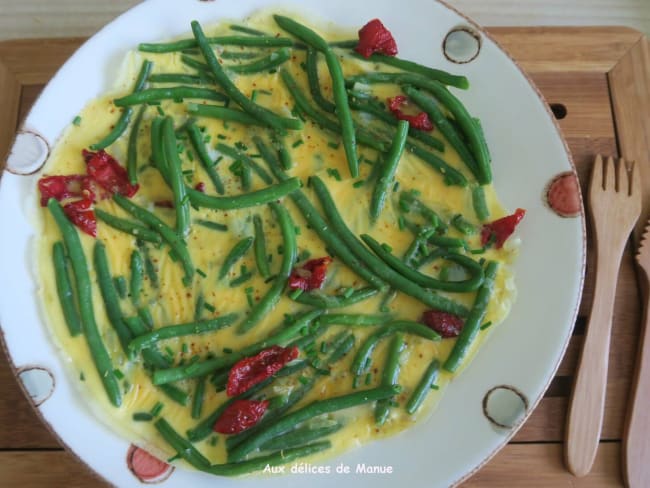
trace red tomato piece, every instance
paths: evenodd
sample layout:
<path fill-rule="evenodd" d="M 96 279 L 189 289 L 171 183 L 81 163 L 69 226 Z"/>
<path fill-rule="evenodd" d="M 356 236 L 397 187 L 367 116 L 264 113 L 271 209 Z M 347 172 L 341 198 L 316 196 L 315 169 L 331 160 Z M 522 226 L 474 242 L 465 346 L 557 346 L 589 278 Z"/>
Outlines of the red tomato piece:
<path fill-rule="evenodd" d="M 228 396 L 236 396 L 245 392 L 255 385 L 263 381 L 276 373 L 281 369 L 289 362 L 297 357 L 299 352 L 296 347 L 288 348 L 284 348 L 280 346 L 273 346 L 262 351 L 254 356 L 245 358 L 237 362 L 230 370 L 226 391 Z"/>
<path fill-rule="evenodd" d="M 225 409 L 214 425 L 213 431 L 224 434 L 235 434 L 243 431 L 257 424 L 267 410 L 269 404 L 268 400 L 259 401 L 249 400 L 237 400 Z"/>
<path fill-rule="evenodd" d="M 204 182 L 200 182 L 195 185 L 195 189 L 200 192 L 205 194 L 205 190 L 206 186 Z"/>
<path fill-rule="evenodd" d="M 481 242 L 484 246 L 492 241 L 497 249 L 500 249 L 508 238 L 512 235 L 516 227 L 523 218 L 525 214 L 525 209 L 518 208 L 513 214 L 499 219 L 484 225 L 481 232 Z"/>
<path fill-rule="evenodd" d="M 320 258 L 314 259 L 308 261 L 301 266 L 293 269 L 288 281 L 289 287 L 291 290 L 300 289 L 304 291 L 308 291 L 321 288 L 325 280 L 328 265 L 332 262 L 332 258 L 328 256 Z"/>
<path fill-rule="evenodd" d="M 434 127 L 427 113 L 421 112 L 415 115 L 408 115 L 401 110 L 401 107 L 408 104 L 407 96 L 399 95 L 388 99 L 388 105 L 389 109 L 398 120 L 404 120 L 409 122 L 409 125 L 415 129 L 426 131 L 432 131 Z"/>
<path fill-rule="evenodd" d="M 364 27 L 359 30 L 359 42 L 355 49 L 358 53 L 368 59 L 373 53 L 378 52 L 390 56 L 395 56 L 398 52 L 397 44 L 391 33 L 382 23 L 379 19 L 374 19 L 367 23 Z"/>
<path fill-rule="evenodd" d="M 137 192 L 139 185 L 132 185 L 129 181 L 126 169 L 119 164 L 114 158 L 103 150 L 96 152 L 91 152 L 84 149 L 82 153 L 87 165 L 87 172 L 101 187 L 112 194 L 120 194 L 130 198 Z"/>
<path fill-rule="evenodd" d="M 59 175 L 57 176 L 49 176 L 41 178 L 38 183 L 38 187 L 41 194 L 40 206 L 46 206 L 50 198 L 53 198 L 60 202 L 63 200 L 71 198 L 86 198 L 94 201 L 95 196 L 92 186 L 92 181 L 87 175 Z"/>
<path fill-rule="evenodd" d="M 464 325 L 464 320 L 460 317 L 456 315 L 436 310 L 428 310 L 423 313 L 421 320 L 422 323 L 440 334 L 444 338 L 450 338 L 457 337 L 460 333 Z"/>
<path fill-rule="evenodd" d="M 82 199 L 67 204 L 63 206 L 63 210 L 71 222 L 87 234 L 96 237 L 97 233 L 97 223 L 94 211 L 92 207 L 93 201 L 89 199 Z"/>

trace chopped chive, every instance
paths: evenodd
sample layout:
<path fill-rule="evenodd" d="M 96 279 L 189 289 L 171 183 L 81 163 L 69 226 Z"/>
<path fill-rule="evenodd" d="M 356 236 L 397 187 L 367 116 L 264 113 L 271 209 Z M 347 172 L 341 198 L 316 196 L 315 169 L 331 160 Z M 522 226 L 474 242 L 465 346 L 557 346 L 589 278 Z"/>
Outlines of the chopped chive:
<path fill-rule="evenodd" d="M 129 392 L 131 388 L 131 385 L 126 379 L 123 383 L 123 391 L 125 395 Z"/>
<path fill-rule="evenodd" d="M 492 325 L 492 322 L 490 321 L 484 324 L 480 327 L 480 330 L 484 330 L 488 328 Z"/>
<path fill-rule="evenodd" d="M 85 381 L 85 376 L 83 372 L 81 372 L 79 377 L 80 381 Z"/>
<path fill-rule="evenodd" d="M 365 180 L 357 180 L 359 181 L 355 181 L 352 186 L 355 188 L 359 188 L 365 185 Z"/>
<path fill-rule="evenodd" d="M 145 412 L 137 412 L 132 415 L 133 420 L 136 421 L 150 421 L 153 419 L 153 415 L 151 413 Z"/>
<path fill-rule="evenodd" d="M 248 150 L 248 146 L 242 142 L 240 141 L 238 141 L 234 144 L 237 149 L 241 151 L 246 151 Z"/>
<path fill-rule="evenodd" d="M 217 137 L 218 139 L 223 140 L 227 139 L 227 136 L 222 134 L 218 134 Z"/>
<path fill-rule="evenodd" d="M 163 117 L 165 116 L 165 112 L 163 110 L 160 106 L 159 104 L 157 107 L 156 106 L 159 115 Z"/>
<path fill-rule="evenodd" d="M 372 374 L 370 373 L 369 372 L 366 376 L 365 381 L 365 385 L 370 385 L 370 384 L 372 380 Z"/>
<path fill-rule="evenodd" d="M 392 252 L 392 247 L 386 243 L 382 243 L 384 244 L 381 244 L 381 247 L 388 252 Z"/>
<path fill-rule="evenodd" d="M 150 413 L 153 417 L 158 416 L 164 407 L 164 404 L 161 402 L 157 402 L 151 410 Z"/>
<path fill-rule="evenodd" d="M 310 383 L 309 379 L 301 375 L 298 379 L 302 385 L 306 385 L 306 384 Z"/>
<path fill-rule="evenodd" d="M 204 278 L 208 277 L 207 276 L 207 275 L 204 271 L 199 268 L 196 268 L 196 270 L 197 274 L 198 274 Z"/>
<path fill-rule="evenodd" d="M 431 387 L 431 389 L 435 390 L 439 390 L 439 386 L 435 384 L 434 383 Z"/>
<path fill-rule="evenodd" d="M 205 309 L 212 313 L 214 313 L 216 310 L 216 308 L 210 304 L 209 303 L 205 303 L 204 306 Z"/>
<path fill-rule="evenodd" d="M 355 389 L 359 386 L 359 376 L 355 376 L 353 381 L 352 388 Z"/>
<path fill-rule="evenodd" d="M 80 125 L 82 121 L 82 119 L 81 117 L 77 115 L 72 121 L 73 125 L 77 126 L 81 126 Z"/>
<path fill-rule="evenodd" d="M 194 319 L 196 320 L 200 320 L 201 318 L 205 303 L 203 294 L 204 293 L 200 292 L 197 298 L 196 304 L 195 307 Z"/>
<path fill-rule="evenodd" d="M 327 351 L 327 343 L 325 341 L 321 341 L 320 348 L 320 352 L 322 353 L 326 353 Z"/>
<path fill-rule="evenodd" d="M 399 230 L 404 230 L 406 226 L 405 217 L 404 219 L 403 215 L 399 215 L 398 220 L 398 224 Z"/>
<path fill-rule="evenodd" d="M 334 149 L 338 149 L 340 147 L 340 143 L 331 141 L 327 144 L 330 148 Z"/>
<path fill-rule="evenodd" d="M 115 376 L 118 380 L 120 380 L 124 379 L 125 376 L 124 375 L 119 369 L 115 369 L 113 372 Z"/>
<path fill-rule="evenodd" d="M 338 181 L 342 181 L 342 179 L 338 170 L 334 168 L 327 168 L 327 170 L 326 171 L 328 175 L 332 177 L 336 180 Z"/>
<path fill-rule="evenodd" d="M 175 454 L 177 455 L 171 456 L 171 457 L 167 459 L 167 463 L 171 463 L 181 458 L 181 455 L 179 454 Z"/>
<path fill-rule="evenodd" d="M 223 350 L 224 353 L 227 354 L 231 354 L 233 353 L 233 349 L 226 347 L 224 347 Z"/>
<path fill-rule="evenodd" d="M 245 290 L 245 292 L 247 300 L 249 307 L 253 307 L 254 303 L 253 292 L 254 292 L 254 288 L 252 287 L 247 287 Z"/>
<path fill-rule="evenodd" d="M 188 176 L 188 175 L 191 176 L 195 173 L 194 172 L 193 170 L 183 170 L 182 173 L 183 175 Z"/>
<path fill-rule="evenodd" d="M 212 436 L 209 442 L 212 447 L 216 446 L 218 442 L 218 437 L 216 436 Z"/>
<path fill-rule="evenodd" d="M 297 299 L 301 294 L 302 296 L 303 290 L 300 288 L 298 288 L 291 291 L 288 296 L 293 300 Z"/>
<path fill-rule="evenodd" d="M 189 352 L 189 348 L 187 344 L 188 343 L 183 343 L 181 349 L 182 353 L 187 354 Z"/>
<path fill-rule="evenodd" d="M 292 148 L 296 148 L 305 143 L 304 142 L 302 139 L 298 139 L 292 144 Z"/>

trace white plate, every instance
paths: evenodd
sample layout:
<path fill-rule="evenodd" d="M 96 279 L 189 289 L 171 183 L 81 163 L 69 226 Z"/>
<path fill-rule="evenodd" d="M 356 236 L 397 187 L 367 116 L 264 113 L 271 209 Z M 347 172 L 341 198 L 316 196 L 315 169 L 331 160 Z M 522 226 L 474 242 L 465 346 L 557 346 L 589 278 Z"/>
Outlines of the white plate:
<path fill-rule="evenodd" d="M 584 213 L 581 206 L 574 217 L 560 217 L 545 201 L 549 183 L 560 173 L 575 179 L 575 172 L 562 137 L 544 101 L 515 63 L 474 23 L 444 5 L 431 0 L 403 0 L 397 10 L 394 0 L 355 2 L 347 0 L 295 0 L 281 2 L 285 13 L 298 9 L 318 21 L 329 21 L 344 27 L 357 28 L 373 18 L 381 18 L 397 39 L 401 57 L 468 76 L 472 86 L 468 92 L 454 90 L 474 116 L 481 118 L 493 158 L 494 181 L 499 195 L 506 208 L 524 207 L 528 212 L 518 232 L 524 242 L 514 269 L 519 296 L 508 320 L 497 328 L 468 369 L 450 385 L 437 411 L 426 423 L 387 440 L 378 441 L 324 462 L 334 473 L 340 464 L 350 466 L 351 474 L 272 476 L 266 479 L 220 479 L 178 468 L 164 481 L 163 486 L 285 487 L 354 486 L 448 486 L 468 476 L 503 446 L 541 398 L 563 355 L 577 312 L 584 275 L 585 251 Z M 0 240 L 0 268 L 4 277 L 0 303 L 0 319 L 9 356 L 42 415 L 66 446 L 103 477 L 117 486 L 137 486 L 141 483 L 128 468 L 126 460 L 129 444 L 95 419 L 77 394 L 72 379 L 64 372 L 63 355 L 56 351 L 38 310 L 35 279 L 30 266 L 33 230 L 30 224 L 36 212 L 36 181 L 40 175 L 21 176 L 5 171 L 0 186 L 0 228 L 6 237 Z M 55 143 L 66 126 L 89 100 L 104 92 L 113 83 L 111 78 L 124 54 L 140 42 L 155 41 L 189 33 L 189 22 L 195 18 L 208 25 L 222 18 L 244 18 L 258 8 L 277 4 L 277 0 L 222 0 L 215 2 L 192 0 L 149 0 L 128 11 L 86 42 L 49 83 L 25 121 L 22 135 L 8 164 L 13 167 L 34 165 L 47 147 Z M 454 64 L 444 57 L 441 47 L 447 32 L 462 25 L 479 34 L 482 43 L 479 55 L 467 64 Z M 391 467 L 393 474 L 354 474 L 358 463 Z M 487 402 L 488 413 L 511 428 L 498 427 L 484 412 L 486 393 L 503 384 L 513 389 L 497 389 Z M 526 399 L 527 409 L 511 391 L 516 391 Z"/>

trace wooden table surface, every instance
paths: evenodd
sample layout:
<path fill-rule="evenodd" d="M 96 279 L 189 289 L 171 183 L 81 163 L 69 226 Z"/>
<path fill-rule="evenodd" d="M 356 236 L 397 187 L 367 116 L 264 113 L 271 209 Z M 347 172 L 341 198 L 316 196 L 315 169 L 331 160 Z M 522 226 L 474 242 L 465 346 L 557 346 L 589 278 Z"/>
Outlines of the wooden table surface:
<path fill-rule="evenodd" d="M 551 104 L 563 105 L 567 113 L 559 122 L 573 155 L 584 192 L 590 166 L 596 153 L 619 155 L 636 160 L 642 167 L 645 193 L 644 216 L 650 215 L 650 66 L 647 41 L 639 32 L 624 28 L 494 28 L 489 30 L 525 69 Z M 562 458 L 565 415 L 574 372 L 583 337 L 593 289 L 592 247 L 589 240 L 586 284 L 578 320 L 565 358 L 539 406 L 510 443 L 464 485 L 469 487 L 510 486 L 621 486 L 620 465 L 621 440 L 629 387 L 634 365 L 640 318 L 640 303 L 631 245 L 623 260 L 617 292 L 605 414 L 600 447 L 592 472 L 585 478 L 575 479 L 564 468 Z M 70 454 L 61 449 L 56 439 L 40 422 L 17 384 L 3 354 L 0 360 L 0 426 L 0 486 L 104 486 Z M 80 44 L 81 39 L 0 42 L 0 157 L 6 153 L 11 136 L 30 105 L 54 71 Z"/>

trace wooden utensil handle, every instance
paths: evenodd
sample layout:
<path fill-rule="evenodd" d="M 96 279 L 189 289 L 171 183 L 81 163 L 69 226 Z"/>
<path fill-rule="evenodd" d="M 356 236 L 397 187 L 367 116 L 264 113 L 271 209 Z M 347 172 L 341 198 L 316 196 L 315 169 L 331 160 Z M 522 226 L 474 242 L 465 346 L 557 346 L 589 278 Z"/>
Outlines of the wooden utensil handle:
<path fill-rule="evenodd" d="M 650 404 L 650 328 L 648 324 L 650 320 L 650 295 L 648 291 L 647 279 L 643 289 L 646 299 L 640 341 L 637 357 L 637 365 L 633 379 L 626 425 L 623 440 L 623 471 L 626 483 L 631 488 L 642 488 L 650 486 L 650 467 L 648 463 L 650 456 L 650 416 L 647 409 Z"/>
<path fill-rule="evenodd" d="M 595 289 L 590 315 L 569 408 L 567 420 L 565 453 L 567 468 L 576 476 L 585 476 L 590 470 L 597 451 L 602 425 L 607 379 L 608 361 L 615 291 L 622 250 L 617 254 L 598 249 Z"/>

